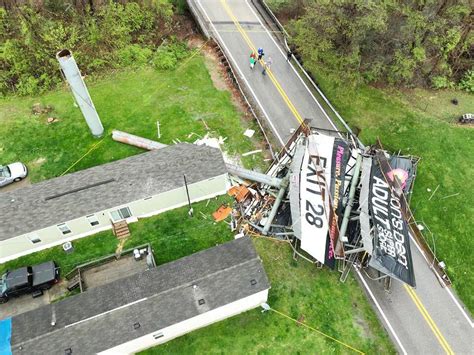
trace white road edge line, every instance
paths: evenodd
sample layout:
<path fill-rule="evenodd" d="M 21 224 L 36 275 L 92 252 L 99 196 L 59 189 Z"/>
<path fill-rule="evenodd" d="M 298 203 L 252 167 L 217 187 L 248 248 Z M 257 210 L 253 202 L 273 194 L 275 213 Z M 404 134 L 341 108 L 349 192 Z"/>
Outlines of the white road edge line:
<path fill-rule="evenodd" d="M 269 116 L 263 107 L 263 106 L 252 88 L 246 78 L 242 71 L 238 65 L 237 62 L 228 48 L 217 30 L 211 20 L 201 3 L 200 0 L 196 0 L 197 3 L 206 17 L 213 30 L 215 34 L 219 39 L 222 45 L 225 49 L 237 68 L 242 78 L 252 94 L 270 125 L 277 137 L 283 147 L 285 146 L 285 144 L 272 122 Z"/>
<path fill-rule="evenodd" d="M 389 329 L 401 350 L 403 354 L 407 355 L 407 353 L 400 340 L 394 330 L 390 322 L 389 322 L 382 309 L 371 290 L 360 272 L 357 268 L 354 268 L 359 277 L 370 296 L 380 314 L 381 314 L 383 319 L 387 325 Z"/>
<path fill-rule="evenodd" d="M 242 77 L 258 104 L 267 119 L 282 145 L 284 145 L 283 141 L 274 126 L 254 91 L 245 77 L 242 71 L 215 27 L 207 13 L 200 2 L 200 0 L 195 0 L 207 18 L 215 33 L 218 37 L 239 71 Z M 406 352 L 388 320 L 381 308 L 372 292 L 358 270 L 356 268 L 356 271 L 359 275 L 364 285 L 377 308 L 381 314 L 405 355 Z M 292 63 L 290 63 L 291 67 L 319 107 L 333 127 L 337 130 L 337 128 L 332 121 L 301 77 L 294 67 Z M 245 2 L 272 40 L 284 58 L 286 58 L 286 56 L 281 49 L 262 22 L 250 5 L 247 0 Z M 462 307 L 448 288 L 446 290 L 456 305 L 468 322 L 474 329 L 474 324 Z M 418 244 L 410 235 L 410 237 L 424 258 L 429 263 Z"/>
<path fill-rule="evenodd" d="M 467 321 L 471 328 L 474 328 L 474 324 L 471 320 L 467 313 L 460 304 L 449 288 L 450 287 L 444 287 L 444 288 L 451 298 L 464 317 Z M 414 243 L 418 250 L 425 260 L 428 265 L 430 265 L 430 263 L 422 250 L 415 239 L 413 238 L 411 232 L 410 234 L 410 238 L 413 243 Z M 435 270 L 432 270 L 436 275 L 439 279 L 441 277 L 437 274 Z"/>
<path fill-rule="evenodd" d="M 327 114 L 313 94 L 312 92 L 304 81 L 294 67 L 292 63 L 290 63 L 291 67 L 303 84 L 313 99 L 318 105 L 329 121 L 337 132 L 337 129 L 333 122 Z M 276 42 L 272 35 L 270 34 L 268 30 L 259 17 L 248 2 L 248 0 L 244 1 L 250 9 L 261 25 L 265 30 L 281 53 L 286 60 L 286 56 L 283 52 L 281 48 Z M 444 287 L 456 305 L 468 322 L 471 327 L 474 328 L 474 322 L 472 322 L 470 318 L 449 289 L 450 288 Z M 422 251 L 416 240 L 410 235 L 411 239 L 426 261 L 428 265 L 430 264 L 425 255 Z"/>
<path fill-rule="evenodd" d="M 464 316 L 472 328 L 474 328 L 474 321 L 473 323 L 465 310 L 464 310 L 456 298 L 448 287 L 445 288 L 445 289 L 453 300 L 456 305 Z"/>
<path fill-rule="evenodd" d="M 333 122 L 314 95 L 297 71 L 294 67 L 292 63 L 290 62 L 289 64 L 306 89 L 309 93 L 327 119 L 336 131 L 339 131 Z M 255 12 L 251 6 L 248 2 L 248 0 L 245 0 L 245 2 L 250 9 L 261 25 L 265 30 L 279 51 L 285 59 L 286 61 L 286 55 L 282 50 L 266 27 L 263 23 L 260 18 Z"/>
<path fill-rule="evenodd" d="M 368 293 L 382 317 L 400 348 L 405 355 L 408 354 L 407 353 L 400 340 L 394 330 L 392 326 L 375 297 L 371 290 L 359 271 L 359 270 L 355 269 Z M 327 114 L 322 108 L 317 100 L 292 65 L 292 68 L 300 79 L 310 94 L 326 116 L 333 126 L 335 128 L 334 124 L 331 119 L 327 115 Z M 248 3 L 249 2 L 245 1 L 253 13 L 257 18 L 262 26 L 280 51 L 283 56 L 286 57 L 270 34 L 269 34 L 267 29 L 263 25 L 259 17 L 255 13 Z M 198 4 L 202 7 L 199 0 L 197 0 Z M 223 43 L 222 38 L 219 35 L 219 37 Z"/>

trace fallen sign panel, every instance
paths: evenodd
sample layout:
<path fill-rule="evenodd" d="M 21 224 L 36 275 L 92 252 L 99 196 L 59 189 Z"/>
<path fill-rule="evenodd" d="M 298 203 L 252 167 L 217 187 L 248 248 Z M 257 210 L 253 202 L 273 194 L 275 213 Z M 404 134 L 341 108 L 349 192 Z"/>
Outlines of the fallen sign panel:
<path fill-rule="evenodd" d="M 410 285 L 415 287 L 415 280 L 411 255 L 408 227 L 407 223 L 402 214 L 402 205 L 400 201 L 400 197 L 385 179 L 385 178 L 379 163 L 374 159 L 371 170 L 370 179 L 369 202 L 369 210 L 374 228 L 373 252 L 369 264 L 372 267 L 386 274 Z"/>
<path fill-rule="evenodd" d="M 322 263 L 334 269 L 336 256 L 342 256 L 343 251 L 337 251 L 336 246 L 338 241 L 342 210 L 343 181 L 350 153 L 348 144 L 344 140 L 324 135 L 308 135 L 307 148 L 302 161 L 300 179 L 300 202 L 301 224 L 301 248 Z"/>

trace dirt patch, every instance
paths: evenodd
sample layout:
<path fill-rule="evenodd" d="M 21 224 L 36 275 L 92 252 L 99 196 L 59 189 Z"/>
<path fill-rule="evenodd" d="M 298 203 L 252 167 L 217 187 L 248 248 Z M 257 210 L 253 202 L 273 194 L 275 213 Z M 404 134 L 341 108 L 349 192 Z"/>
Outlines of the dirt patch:
<path fill-rule="evenodd" d="M 30 166 L 34 166 L 36 168 L 40 166 L 46 162 L 47 160 L 47 159 L 43 157 L 40 157 L 36 159 L 31 162 L 30 161 Z"/>
<path fill-rule="evenodd" d="M 205 59 L 205 64 L 207 69 L 210 74 L 211 79 L 216 89 L 222 91 L 229 91 L 231 94 L 231 100 L 233 104 L 241 114 L 241 119 L 246 122 L 245 126 L 247 126 L 249 122 L 253 122 L 254 118 L 239 90 L 236 86 L 228 72 L 228 69 L 221 60 L 223 58 L 217 47 L 212 43 L 214 42 L 204 40 L 201 35 L 195 35 L 187 37 L 188 46 L 193 49 L 199 48 Z M 266 142 L 258 138 L 254 138 L 256 148 L 262 149 L 265 158 L 271 158 L 270 153 L 267 148 Z"/>
<path fill-rule="evenodd" d="M 353 308 L 354 312 L 353 313 L 355 321 L 354 324 L 359 329 L 361 333 L 363 338 L 372 339 L 374 339 L 374 337 L 369 326 L 364 318 L 363 314 L 357 305 L 357 304 L 353 303 Z"/>
<path fill-rule="evenodd" d="M 232 95 L 232 101 L 239 111 L 245 115 L 245 118 L 249 119 L 249 114 L 247 106 L 243 101 L 239 90 L 235 87 L 227 74 L 225 67 L 222 63 L 215 47 L 212 46 L 210 41 L 204 41 L 201 36 L 193 36 L 188 38 L 188 45 L 194 49 L 199 48 L 205 59 L 205 64 L 211 77 L 212 82 L 216 88 L 221 91 L 229 91 Z"/>
<path fill-rule="evenodd" d="M 121 254 L 125 243 L 127 239 L 128 238 L 123 238 L 125 239 L 121 239 L 120 242 L 119 242 L 115 252 L 118 256 L 119 255 Z"/>

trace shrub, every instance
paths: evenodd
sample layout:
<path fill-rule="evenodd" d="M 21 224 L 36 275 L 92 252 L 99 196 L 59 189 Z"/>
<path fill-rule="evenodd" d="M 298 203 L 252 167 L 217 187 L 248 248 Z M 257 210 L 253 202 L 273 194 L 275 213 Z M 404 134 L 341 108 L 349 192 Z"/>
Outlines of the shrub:
<path fill-rule="evenodd" d="M 458 86 L 460 90 L 464 90 L 470 93 L 474 93 L 474 70 L 468 70 L 465 74 L 460 81 Z"/>
<path fill-rule="evenodd" d="M 438 89 L 454 88 L 453 87 L 454 85 L 447 77 L 443 76 L 436 76 L 432 78 L 432 84 L 433 88 Z"/>
<path fill-rule="evenodd" d="M 179 60 L 183 59 L 188 56 L 189 51 L 184 43 L 175 41 L 172 43 L 160 46 L 160 47 L 155 53 L 152 60 L 153 64 L 156 69 L 169 70 L 175 69 Z"/>
<path fill-rule="evenodd" d="M 58 11 L 63 8 L 60 2 L 46 1 L 43 7 L 17 6 L 7 10 L 0 7 L 0 81 L 0 96 L 12 93 L 23 95 L 37 94 L 54 87 L 62 79 L 55 56 L 56 52 L 64 48 L 70 49 L 74 54 L 82 73 L 90 75 L 95 72 L 120 65 L 143 65 L 152 59 L 154 50 L 172 28 L 172 5 L 166 0 L 151 0 L 123 3 L 108 1 L 90 11 L 86 11 L 78 1 L 78 8 L 68 6 L 68 11 Z M 181 55 L 174 44 L 171 51 L 174 58 L 179 59 Z M 166 65 L 177 65 L 168 59 Z M 58 12 L 50 11 L 57 5 Z"/>
<path fill-rule="evenodd" d="M 147 64 L 150 60 L 154 52 L 150 49 L 136 44 L 131 44 L 119 50 L 117 54 L 118 61 L 121 65 L 128 66 L 141 66 Z"/>

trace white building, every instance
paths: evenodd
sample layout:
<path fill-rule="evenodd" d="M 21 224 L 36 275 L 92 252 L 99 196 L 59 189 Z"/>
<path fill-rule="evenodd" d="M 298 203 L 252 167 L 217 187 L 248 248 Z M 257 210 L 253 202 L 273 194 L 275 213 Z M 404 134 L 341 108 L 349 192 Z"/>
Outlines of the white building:
<path fill-rule="evenodd" d="M 227 170 L 220 151 L 214 148 L 189 144 L 178 144 L 59 177 L 8 192 L 0 193 L 0 263 L 34 252 L 112 228 L 112 223 L 122 220 L 131 222 L 172 209 L 186 205 L 188 201 L 184 179 L 186 177 L 190 200 L 194 202 L 225 194 L 228 186 Z"/>
<path fill-rule="evenodd" d="M 8 343 L 2 344 L 5 350 L 17 354 L 117 354 L 130 354 L 163 343 L 191 331 L 254 308 L 267 301 L 270 285 L 264 269 L 250 239 L 245 237 L 194 254 L 147 271 L 124 278 L 46 306 L 0 321 L 0 328 L 11 332 Z"/>

